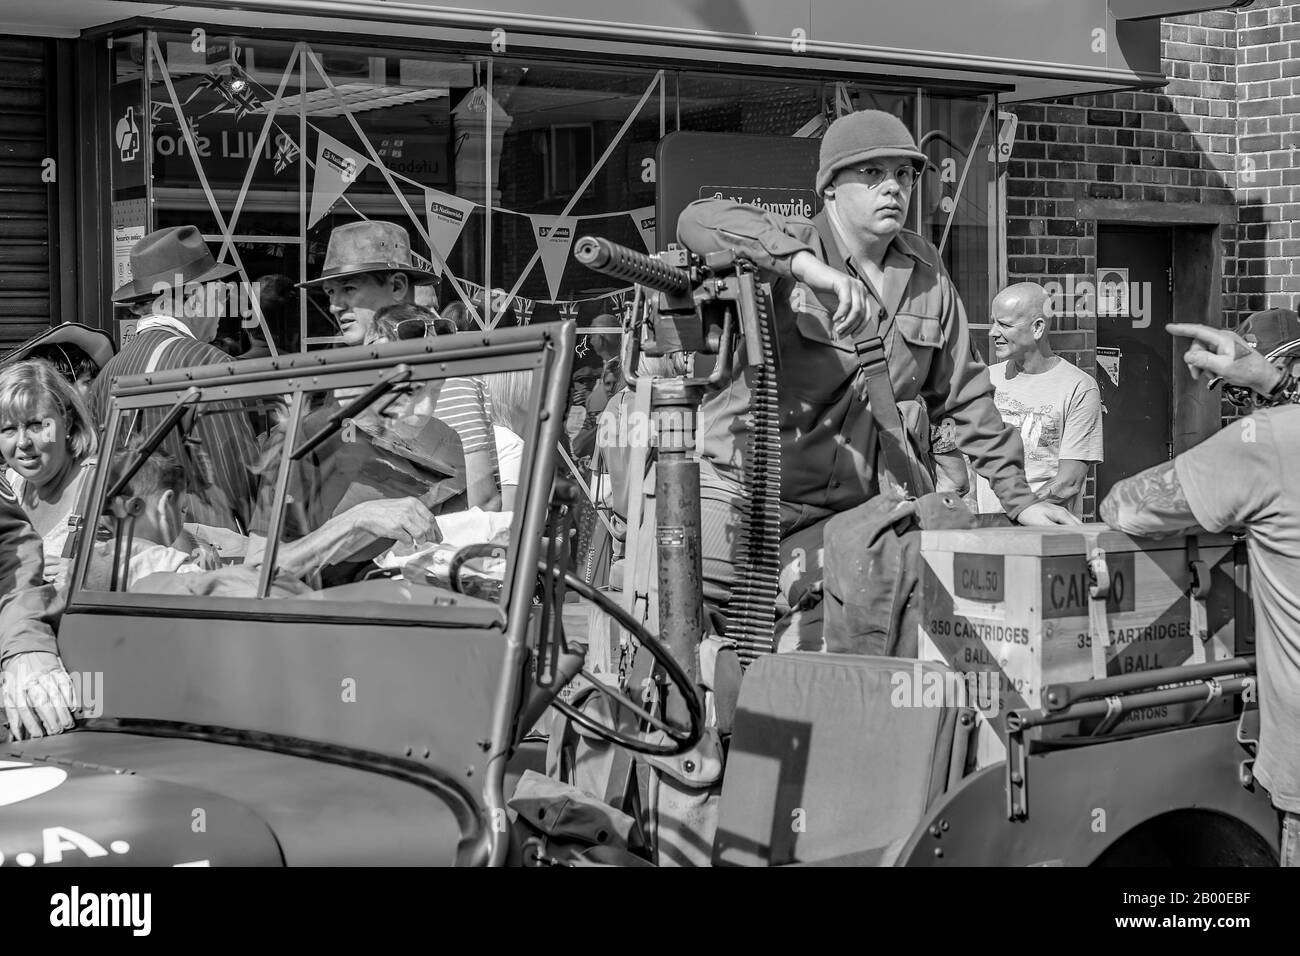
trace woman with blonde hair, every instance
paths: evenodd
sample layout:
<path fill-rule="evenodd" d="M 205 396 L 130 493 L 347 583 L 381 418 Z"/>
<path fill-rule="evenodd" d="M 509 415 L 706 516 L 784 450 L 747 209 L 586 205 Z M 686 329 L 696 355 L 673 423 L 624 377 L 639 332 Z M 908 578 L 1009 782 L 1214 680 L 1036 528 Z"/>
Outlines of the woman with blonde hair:
<path fill-rule="evenodd" d="M 63 587 L 71 553 L 69 538 L 69 518 L 84 515 L 84 500 L 94 469 L 97 435 L 84 402 L 74 387 L 43 359 L 17 362 L 0 370 L 0 455 L 5 463 L 7 480 L 43 542 L 46 581 Z"/>

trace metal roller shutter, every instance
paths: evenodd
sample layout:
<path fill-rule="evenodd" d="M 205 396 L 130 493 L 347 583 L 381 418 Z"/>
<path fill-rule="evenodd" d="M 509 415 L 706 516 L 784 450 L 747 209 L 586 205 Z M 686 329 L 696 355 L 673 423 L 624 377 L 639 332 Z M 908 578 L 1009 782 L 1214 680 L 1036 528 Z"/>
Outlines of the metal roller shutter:
<path fill-rule="evenodd" d="M 0 37 L 0 354 L 31 337 L 55 321 L 51 284 L 52 186 L 42 181 L 42 160 L 54 155 L 53 132 L 49 114 L 53 78 L 49 72 L 52 59 L 51 41 L 33 38 Z"/>

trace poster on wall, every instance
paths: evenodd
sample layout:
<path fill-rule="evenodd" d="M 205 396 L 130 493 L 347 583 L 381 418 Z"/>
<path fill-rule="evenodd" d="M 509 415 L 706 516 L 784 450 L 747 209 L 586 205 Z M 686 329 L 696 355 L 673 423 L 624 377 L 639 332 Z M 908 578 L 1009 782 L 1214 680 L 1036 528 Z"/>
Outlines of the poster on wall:
<path fill-rule="evenodd" d="M 113 261 L 112 288 L 116 289 L 133 280 L 130 258 L 131 248 L 146 235 L 146 201 L 142 199 L 120 200 L 112 203 L 110 217 L 112 232 L 112 253 Z"/>
<path fill-rule="evenodd" d="M 142 113 L 144 88 L 143 79 L 134 79 L 113 85 L 110 98 L 111 184 L 116 195 L 131 189 L 143 190 L 145 183 L 145 151 L 144 136 L 148 125 Z"/>
<path fill-rule="evenodd" d="M 144 190 L 144 138 L 148 125 L 143 115 L 144 91 L 144 79 L 130 79 L 124 83 L 115 83 L 109 97 L 109 110 L 108 119 L 110 166 L 112 173 L 113 193 L 120 195 L 126 190 Z"/>
<path fill-rule="evenodd" d="M 1107 268 L 1096 270 L 1096 314 L 1100 317 L 1126 317 L 1130 315 L 1128 291 L 1130 287 L 1129 280 L 1129 270 L 1125 268 Z"/>
<path fill-rule="evenodd" d="M 1096 360 L 1098 365 L 1106 374 L 1115 387 L 1119 386 L 1120 363 L 1122 358 L 1122 352 L 1119 348 L 1096 347 Z"/>

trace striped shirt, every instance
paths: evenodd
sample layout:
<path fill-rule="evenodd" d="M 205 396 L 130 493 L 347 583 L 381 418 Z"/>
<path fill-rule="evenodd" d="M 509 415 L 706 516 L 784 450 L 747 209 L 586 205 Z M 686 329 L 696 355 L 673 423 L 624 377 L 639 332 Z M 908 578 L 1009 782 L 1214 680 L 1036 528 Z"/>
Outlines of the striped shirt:
<path fill-rule="evenodd" d="M 434 408 L 434 416 L 452 427 L 461 436 L 464 453 L 496 449 L 492 430 L 490 404 L 484 384 L 479 379 L 454 377 L 444 381 Z"/>
<path fill-rule="evenodd" d="M 196 468 L 208 479 L 197 495 L 214 510 L 192 516 L 204 523 L 227 527 L 232 524 L 227 512 L 232 511 L 242 526 L 246 527 L 253 510 L 255 480 L 248 467 L 255 461 L 255 441 L 250 421 L 245 414 L 210 414 L 237 404 L 228 402 L 204 402 L 194 433 L 201 443 L 186 456 L 176 429 L 164 441 L 162 448 L 190 472 Z M 116 377 L 144 373 L 156 348 L 167 339 L 176 339 L 163 353 L 157 366 L 158 370 L 172 370 L 232 361 L 232 357 L 210 345 L 167 328 L 154 327 L 138 333 L 107 363 L 93 384 L 90 399 L 92 416 L 105 426 L 112 381 Z M 144 435 L 161 420 L 163 409 L 146 411 L 136 427 Z M 119 448 L 125 440 L 119 437 Z"/>

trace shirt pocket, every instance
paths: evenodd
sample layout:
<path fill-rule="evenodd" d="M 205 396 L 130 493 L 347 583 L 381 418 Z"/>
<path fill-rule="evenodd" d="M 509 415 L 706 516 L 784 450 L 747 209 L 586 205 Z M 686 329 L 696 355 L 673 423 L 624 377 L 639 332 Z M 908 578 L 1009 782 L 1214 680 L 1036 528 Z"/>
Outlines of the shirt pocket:
<path fill-rule="evenodd" d="M 944 344 L 942 321 L 937 317 L 911 313 L 897 313 L 894 318 L 894 326 L 899 336 L 906 345 L 906 350 L 894 349 L 897 354 L 891 355 L 891 364 L 899 375 L 897 381 L 905 382 L 912 381 L 922 386 L 928 377 L 935 358 Z"/>
<path fill-rule="evenodd" d="M 914 314 L 900 313 L 894 317 L 900 335 L 910 346 L 936 349 L 942 347 L 944 340 L 941 320 L 936 317 Z"/>
<path fill-rule="evenodd" d="M 836 340 L 831 330 L 831 313 L 825 310 L 815 301 L 794 314 L 794 327 L 781 340 L 781 386 L 801 398 L 814 403 L 826 404 L 838 397 L 857 368 L 856 357 L 850 346 Z"/>

